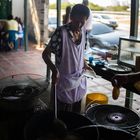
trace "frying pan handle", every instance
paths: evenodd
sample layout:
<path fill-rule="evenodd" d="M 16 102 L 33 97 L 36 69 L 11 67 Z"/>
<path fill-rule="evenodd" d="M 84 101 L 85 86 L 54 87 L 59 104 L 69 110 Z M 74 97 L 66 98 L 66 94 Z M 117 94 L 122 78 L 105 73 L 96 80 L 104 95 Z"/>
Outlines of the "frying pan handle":
<path fill-rule="evenodd" d="M 136 134 L 140 129 L 140 123 L 137 124 L 139 125 L 129 128 L 131 129 L 127 129 L 128 132 Z"/>
<path fill-rule="evenodd" d="M 135 133 L 137 133 L 140 129 L 140 123 L 135 127 L 130 129 L 130 132 Z"/>
<path fill-rule="evenodd" d="M 137 127 L 140 131 L 140 122 L 137 126 Z"/>
<path fill-rule="evenodd" d="M 140 129 L 140 122 L 138 125 L 131 128 L 125 130 L 131 133 L 136 134 Z"/>
<path fill-rule="evenodd" d="M 94 102 L 96 101 L 92 101 L 88 103 L 85 108 L 85 110 L 86 112 L 89 108 L 94 107 L 100 104 L 96 103 Z"/>
<path fill-rule="evenodd" d="M 56 83 L 54 86 L 54 111 L 55 117 L 57 120 L 57 101 L 56 88 Z"/>
<path fill-rule="evenodd" d="M 96 103 L 93 103 L 95 102 L 94 101 L 90 102 L 87 106 L 86 104 L 85 111 L 82 115 L 85 116 L 87 116 L 87 112 L 89 108 L 94 107 L 100 104 Z"/>
<path fill-rule="evenodd" d="M 56 120 L 57 118 L 57 101 L 56 88 L 56 84 L 51 83 L 53 84 L 51 85 L 51 89 L 52 103 L 52 108 L 54 112 L 54 116 Z"/>

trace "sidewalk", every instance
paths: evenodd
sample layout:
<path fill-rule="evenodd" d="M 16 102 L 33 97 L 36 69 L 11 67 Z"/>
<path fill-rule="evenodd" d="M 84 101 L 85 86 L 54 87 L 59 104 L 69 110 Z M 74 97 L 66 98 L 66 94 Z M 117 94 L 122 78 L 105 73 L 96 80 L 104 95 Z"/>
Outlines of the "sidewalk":
<path fill-rule="evenodd" d="M 10 75 L 15 74 L 30 73 L 35 74 L 46 75 L 46 66 L 42 58 L 42 50 L 38 50 L 34 48 L 32 47 L 34 46 L 30 46 L 28 51 L 25 52 L 24 49 L 18 49 L 18 51 L 2 52 L 0 52 L 0 78 Z"/>

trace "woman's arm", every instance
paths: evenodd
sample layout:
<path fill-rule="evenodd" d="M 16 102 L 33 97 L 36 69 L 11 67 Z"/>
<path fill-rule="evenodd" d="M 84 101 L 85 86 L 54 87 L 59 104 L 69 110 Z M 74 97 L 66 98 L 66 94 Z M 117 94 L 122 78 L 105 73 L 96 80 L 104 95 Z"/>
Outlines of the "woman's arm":
<path fill-rule="evenodd" d="M 58 70 L 51 60 L 51 52 L 49 47 L 46 47 L 42 54 L 42 57 L 45 62 L 50 69 L 51 69 L 52 73 L 52 84 L 56 84 L 59 77 L 59 71 Z"/>
<path fill-rule="evenodd" d="M 48 45 L 44 50 L 42 54 L 42 57 L 45 62 L 52 72 L 52 83 L 55 84 L 56 84 L 59 77 L 59 72 L 56 66 L 51 60 L 51 53 L 54 53 L 56 58 L 56 54 L 59 54 L 60 57 L 61 53 L 60 55 L 61 51 L 62 39 L 61 31 L 61 28 L 57 28 L 53 34 L 50 40 Z"/>

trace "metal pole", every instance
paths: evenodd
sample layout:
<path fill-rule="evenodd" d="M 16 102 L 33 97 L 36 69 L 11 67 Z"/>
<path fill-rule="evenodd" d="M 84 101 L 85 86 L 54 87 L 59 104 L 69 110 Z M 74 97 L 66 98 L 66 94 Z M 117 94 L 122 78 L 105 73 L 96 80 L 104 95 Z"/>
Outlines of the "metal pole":
<path fill-rule="evenodd" d="M 126 90 L 126 94 L 125 103 L 125 107 L 131 109 L 132 109 L 133 101 L 133 92 L 132 92 L 128 90 Z"/>
<path fill-rule="evenodd" d="M 132 36 L 137 37 L 138 33 L 138 25 L 139 11 L 139 0 L 131 0 L 131 9 L 130 24 L 130 36 Z"/>
<path fill-rule="evenodd" d="M 24 0 L 24 50 L 27 51 L 28 49 L 28 30 L 27 19 L 28 15 L 27 17 L 28 14 L 27 12 L 28 10 L 28 0 Z"/>
<path fill-rule="evenodd" d="M 59 27 L 61 22 L 61 0 L 57 0 L 57 27 Z"/>

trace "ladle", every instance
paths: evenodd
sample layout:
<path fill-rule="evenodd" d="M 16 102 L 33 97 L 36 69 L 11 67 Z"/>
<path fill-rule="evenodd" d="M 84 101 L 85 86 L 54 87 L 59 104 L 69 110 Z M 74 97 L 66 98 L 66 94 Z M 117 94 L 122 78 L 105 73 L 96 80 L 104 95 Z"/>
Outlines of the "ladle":
<path fill-rule="evenodd" d="M 52 126 L 54 134 L 55 134 L 59 137 L 64 137 L 66 134 L 67 129 L 66 125 L 62 120 L 58 119 L 58 114 L 57 105 L 57 101 L 56 88 L 56 84 L 53 85 L 52 83 L 52 92 L 51 92 L 53 95 L 53 101 L 54 99 L 53 104 L 54 104 L 53 107 L 54 113 L 54 117 L 53 126 Z"/>

